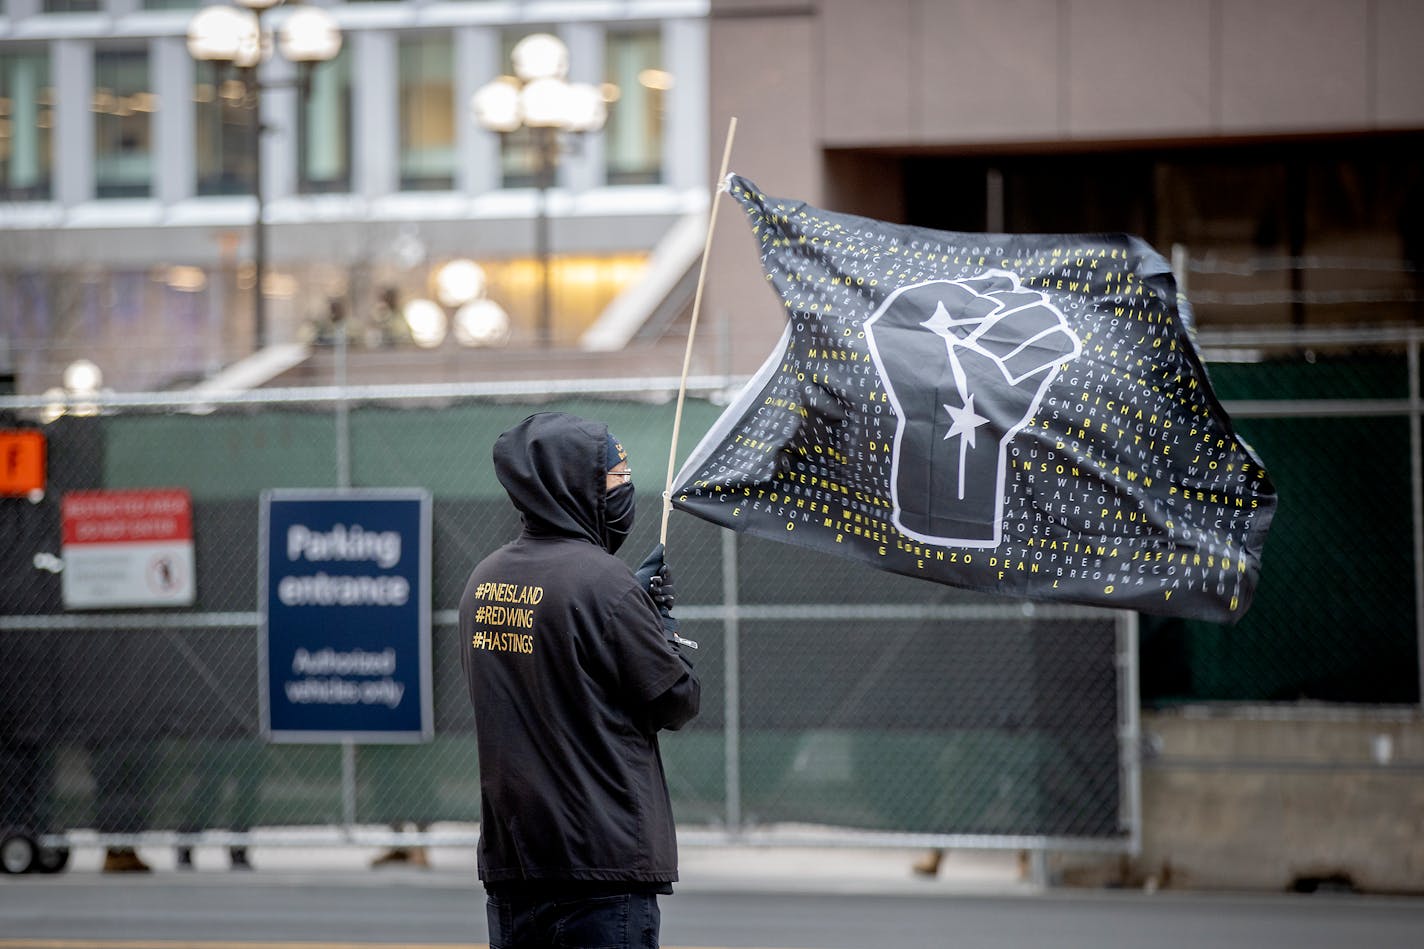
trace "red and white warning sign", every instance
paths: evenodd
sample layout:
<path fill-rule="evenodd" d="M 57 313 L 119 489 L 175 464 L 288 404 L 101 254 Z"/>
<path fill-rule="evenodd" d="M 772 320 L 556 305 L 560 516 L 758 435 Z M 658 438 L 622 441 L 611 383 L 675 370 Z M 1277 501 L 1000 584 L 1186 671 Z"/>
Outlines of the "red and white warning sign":
<path fill-rule="evenodd" d="M 65 492 L 61 501 L 64 570 L 61 577 L 64 607 L 76 609 L 123 606 L 190 606 L 196 597 L 191 497 L 184 489 L 143 489 L 133 490 Z"/>

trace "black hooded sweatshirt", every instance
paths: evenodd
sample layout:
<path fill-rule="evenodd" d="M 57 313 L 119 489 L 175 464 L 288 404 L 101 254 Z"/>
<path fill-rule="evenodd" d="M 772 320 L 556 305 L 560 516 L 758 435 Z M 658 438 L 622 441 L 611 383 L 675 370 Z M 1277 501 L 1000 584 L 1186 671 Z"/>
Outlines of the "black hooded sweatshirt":
<path fill-rule="evenodd" d="M 654 603 L 625 564 L 606 550 L 605 527 L 606 425 L 558 412 L 533 415 L 499 437 L 494 448 L 494 470 L 524 520 L 520 537 L 486 557 L 472 572 L 460 603 L 461 659 L 476 719 L 482 800 L 479 875 L 491 892 L 537 891 L 576 881 L 597 888 L 665 891 L 678 874 L 675 829 L 656 732 L 680 727 L 697 714 L 701 688 L 691 666 L 666 637 Z"/>

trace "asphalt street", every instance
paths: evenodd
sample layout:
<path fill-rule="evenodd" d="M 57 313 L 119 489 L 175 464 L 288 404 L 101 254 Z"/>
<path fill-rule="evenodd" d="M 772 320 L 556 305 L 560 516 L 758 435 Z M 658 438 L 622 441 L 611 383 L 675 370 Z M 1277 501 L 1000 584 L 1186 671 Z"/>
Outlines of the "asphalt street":
<path fill-rule="evenodd" d="M 820 861 L 815 872 L 800 870 L 782 876 L 774 860 L 764 857 L 739 871 L 735 861 L 703 857 L 707 873 L 687 873 L 678 893 L 663 900 L 663 943 L 669 949 L 904 949 L 1053 947 L 1057 949 L 1198 949 L 1321 949 L 1363 945 L 1375 949 L 1417 949 L 1424 944 L 1424 900 L 1334 894 L 1286 895 L 1039 889 L 1006 878 L 919 880 L 908 872 L 908 863 L 867 861 L 860 873 L 851 855 L 837 854 Z M 376 949 L 484 946 L 483 894 L 465 867 L 374 871 L 349 867 L 263 870 L 254 873 L 208 870 L 116 876 L 79 868 L 60 875 L 0 878 L 0 949 Z"/>

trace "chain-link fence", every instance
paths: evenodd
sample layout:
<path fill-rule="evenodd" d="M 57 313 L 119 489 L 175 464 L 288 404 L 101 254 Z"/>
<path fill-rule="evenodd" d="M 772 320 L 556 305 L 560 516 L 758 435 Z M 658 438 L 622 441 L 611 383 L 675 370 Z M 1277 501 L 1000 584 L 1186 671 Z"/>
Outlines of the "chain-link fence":
<path fill-rule="evenodd" d="M 1205 701 L 1291 702 L 1308 701 L 1413 705 L 1420 702 L 1424 635 L 1424 516 L 1421 512 L 1421 415 L 1418 331 L 1277 331 L 1206 335 L 1203 341 L 1212 384 L 1233 418 L 1237 432 L 1256 449 L 1270 471 L 1279 496 L 1254 605 L 1236 627 L 1143 616 L 1141 635 L 1143 700 L 1152 706 Z"/>
<path fill-rule="evenodd" d="M 109 396 L 94 415 L 65 414 L 42 424 L 49 446 L 49 484 L 43 500 L 0 499 L 5 542 L 0 550 L 0 826 L 44 834 L 48 843 L 282 840 L 276 828 L 434 825 L 421 841 L 470 843 L 480 809 L 473 721 L 459 670 L 455 606 L 470 568 L 517 532 L 517 517 L 495 481 L 488 457 L 495 435 L 532 410 L 563 410 L 605 419 L 639 461 L 641 518 L 627 549 L 638 557 L 657 537 L 661 470 L 672 428 L 671 381 L 656 380 L 597 389 L 575 384 L 265 391 L 200 404 L 180 396 Z M 829 839 L 972 847 L 1133 849 L 1141 828 L 1137 787 L 1138 632 L 1136 615 L 997 599 L 874 571 L 806 550 L 744 538 L 677 514 L 668 541 L 686 636 L 703 644 L 695 659 L 704 685 L 702 716 L 662 743 L 675 810 L 690 839 Z M 1143 619 L 1141 664 L 1147 701 L 1322 698 L 1353 702 L 1418 702 L 1419 470 L 1418 339 L 1401 334 L 1323 338 L 1215 338 L 1208 347 L 1212 380 L 1271 471 L 1282 496 L 1254 608 L 1236 628 Z M 434 739 L 416 745 L 267 743 L 261 732 L 258 648 L 259 496 L 267 488 L 421 487 L 433 496 L 432 612 Z M 191 493 L 197 591 L 192 606 L 73 611 L 63 604 L 60 500 L 67 491 L 178 487 Z M 724 380 L 695 380 L 683 423 L 681 456 L 718 415 Z M 41 424 L 39 400 L 0 399 L 19 424 Z"/>

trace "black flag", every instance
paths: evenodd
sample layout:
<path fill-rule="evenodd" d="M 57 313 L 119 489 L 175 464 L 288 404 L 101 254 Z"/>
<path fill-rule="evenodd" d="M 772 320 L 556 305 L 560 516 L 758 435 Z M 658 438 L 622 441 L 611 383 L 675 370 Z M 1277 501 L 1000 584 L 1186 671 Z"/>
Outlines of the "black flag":
<path fill-rule="evenodd" d="M 728 182 L 759 243 L 763 267 L 789 318 L 782 342 L 693 453 L 675 481 L 674 506 L 725 527 L 859 559 L 881 569 L 979 590 L 1234 622 L 1251 603 L 1275 500 L 1274 486 L 1252 450 L 1236 437 L 1193 347 L 1191 313 L 1163 258 L 1139 238 L 1122 235 L 1011 235 L 938 232 L 835 213 L 760 193 L 753 183 L 733 175 Z"/>

